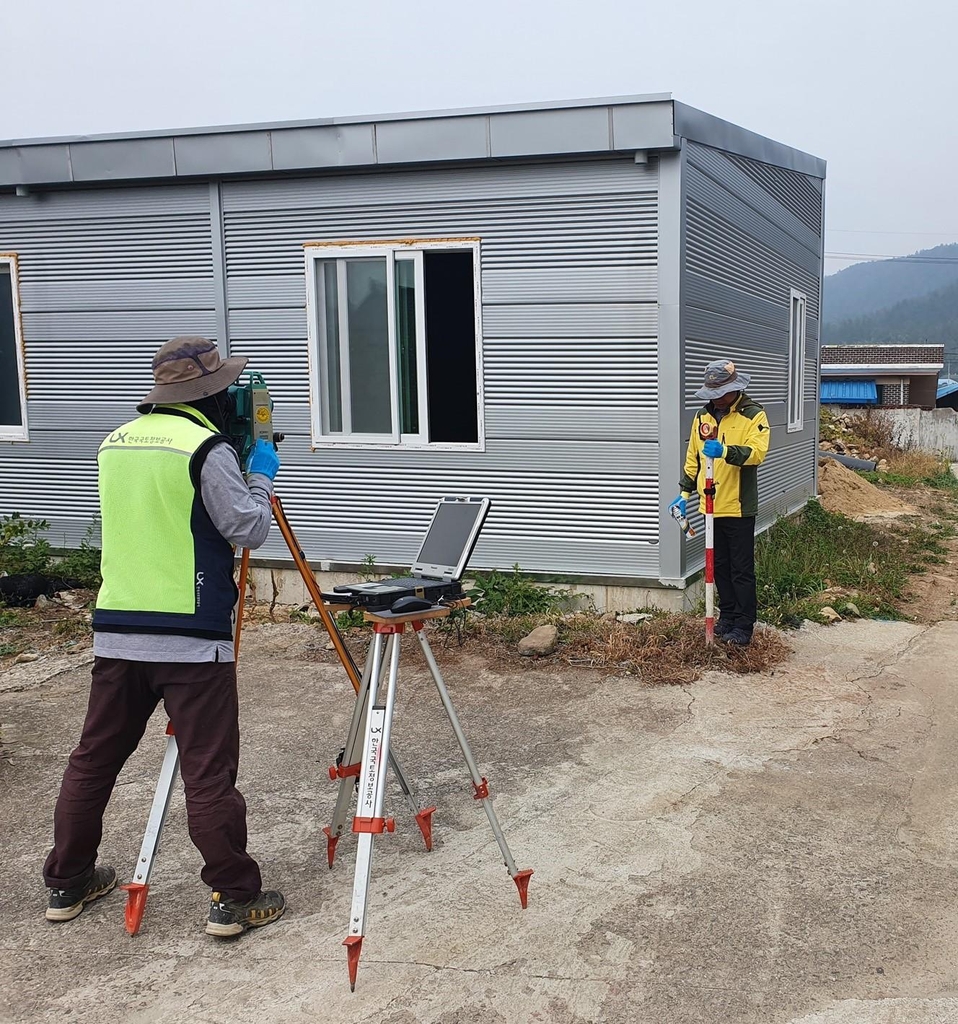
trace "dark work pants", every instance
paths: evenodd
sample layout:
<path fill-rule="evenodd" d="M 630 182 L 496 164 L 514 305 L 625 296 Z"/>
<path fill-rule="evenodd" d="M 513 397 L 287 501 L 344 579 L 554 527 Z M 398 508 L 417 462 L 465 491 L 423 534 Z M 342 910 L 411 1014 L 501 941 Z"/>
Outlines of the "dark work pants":
<path fill-rule="evenodd" d="M 714 549 L 715 581 L 719 597 L 720 620 L 751 635 L 757 616 L 757 600 L 754 564 L 754 551 L 755 517 L 723 517 L 714 518 Z"/>
<path fill-rule="evenodd" d="M 230 899 L 249 899 L 262 889 L 259 866 L 247 853 L 246 802 L 235 786 L 239 752 L 238 706 L 235 663 L 154 663 L 95 658 L 88 711 L 78 747 L 71 753 L 54 814 L 54 846 L 43 868 L 47 887 L 70 889 L 82 884 L 93 869 L 102 834 L 102 818 L 120 770 L 143 736 L 148 721 L 161 698 L 176 735 L 185 792 L 190 837 L 206 862 L 201 874 L 204 882 Z M 143 806 L 145 824 L 149 803 Z"/>

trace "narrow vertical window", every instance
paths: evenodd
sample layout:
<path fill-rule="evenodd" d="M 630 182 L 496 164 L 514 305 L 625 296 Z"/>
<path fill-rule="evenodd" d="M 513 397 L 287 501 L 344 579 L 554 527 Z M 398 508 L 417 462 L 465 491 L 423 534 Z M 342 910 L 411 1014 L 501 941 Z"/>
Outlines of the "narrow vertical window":
<path fill-rule="evenodd" d="M 790 292 L 790 305 L 788 351 L 788 384 L 787 405 L 788 421 L 787 430 L 791 432 L 803 430 L 804 421 L 804 387 L 806 344 L 806 314 L 807 296 L 793 288 Z"/>
<path fill-rule="evenodd" d="M 22 340 L 20 335 L 19 294 L 16 257 L 11 255 L 0 255 L 0 440 L 27 440 L 26 405 L 26 390 Z"/>

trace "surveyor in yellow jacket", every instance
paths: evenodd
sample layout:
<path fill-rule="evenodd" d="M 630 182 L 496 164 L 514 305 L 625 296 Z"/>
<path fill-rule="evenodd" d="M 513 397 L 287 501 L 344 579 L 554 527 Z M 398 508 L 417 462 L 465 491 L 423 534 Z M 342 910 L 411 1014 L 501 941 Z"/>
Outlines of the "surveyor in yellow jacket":
<path fill-rule="evenodd" d="M 712 457 L 715 494 L 713 499 L 715 579 L 719 598 L 720 615 L 715 628 L 716 634 L 731 644 L 746 646 L 750 643 L 757 614 L 757 599 L 754 566 L 754 538 L 758 499 L 757 467 L 762 463 L 769 448 L 770 428 L 764 408 L 745 393 L 751 377 L 739 370 L 731 360 L 718 360 L 707 365 L 703 387 L 695 394 L 708 402 L 693 419 L 683 474 L 679 483 L 681 494 L 673 502 L 685 516 L 692 491 L 700 494 L 700 512 L 705 512 L 705 457 Z"/>

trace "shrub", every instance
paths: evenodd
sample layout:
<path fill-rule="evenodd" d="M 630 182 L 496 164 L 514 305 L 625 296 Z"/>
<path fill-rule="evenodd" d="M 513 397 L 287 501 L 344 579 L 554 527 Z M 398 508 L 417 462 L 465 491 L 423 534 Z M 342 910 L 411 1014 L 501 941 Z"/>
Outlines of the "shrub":
<path fill-rule="evenodd" d="M 91 589 L 97 589 L 102 582 L 100 571 L 101 555 L 101 550 L 92 543 L 94 523 L 88 527 L 86 536 L 81 542 L 79 548 L 68 551 L 59 561 L 56 566 L 57 574 L 77 581 L 84 587 Z"/>
<path fill-rule="evenodd" d="M 467 593 L 478 610 L 488 615 L 500 614 L 511 617 L 541 614 L 550 614 L 560 612 L 564 602 L 570 595 L 569 591 L 542 587 L 521 575 L 519 564 L 514 564 L 511 573 L 494 570 L 487 574 L 477 574 L 474 578 L 474 588 Z"/>
<path fill-rule="evenodd" d="M 27 573 L 43 573 L 48 569 L 51 556 L 50 544 L 40 534 L 49 528 L 49 521 L 24 518 L 17 512 L 7 517 L 0 517 L 0 573 L 16 574 Z"/>

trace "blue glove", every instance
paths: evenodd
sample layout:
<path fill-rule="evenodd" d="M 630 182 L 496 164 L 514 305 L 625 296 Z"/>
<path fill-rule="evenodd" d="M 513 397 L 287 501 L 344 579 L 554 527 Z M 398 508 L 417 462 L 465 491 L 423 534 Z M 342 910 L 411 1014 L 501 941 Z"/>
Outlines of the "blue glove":
<path fill-rule="evenodd" d="M 717 458 L 721 459 L 725 457 L 726 449 L 725 445 L 716 439 L 706 440 L 703 447 L 703 451 L 706 457 Z"/>
<path fill-rule="evenodd" d="M 683 518 L 687 517 L 687 499 L 681 495 L 672 500 L 674 501 L 669 506 L 669 510 L 677 506 Z"/>
<path fill-rule="evenodd" d="M 280 461 L 278 453 L 272 444 L 262 439 L 258 439 L 247 461 L 246 470 L 248 474 L 259 474 L 267 476 L 270 480 L 274 479 L 280 467 Z"/>

